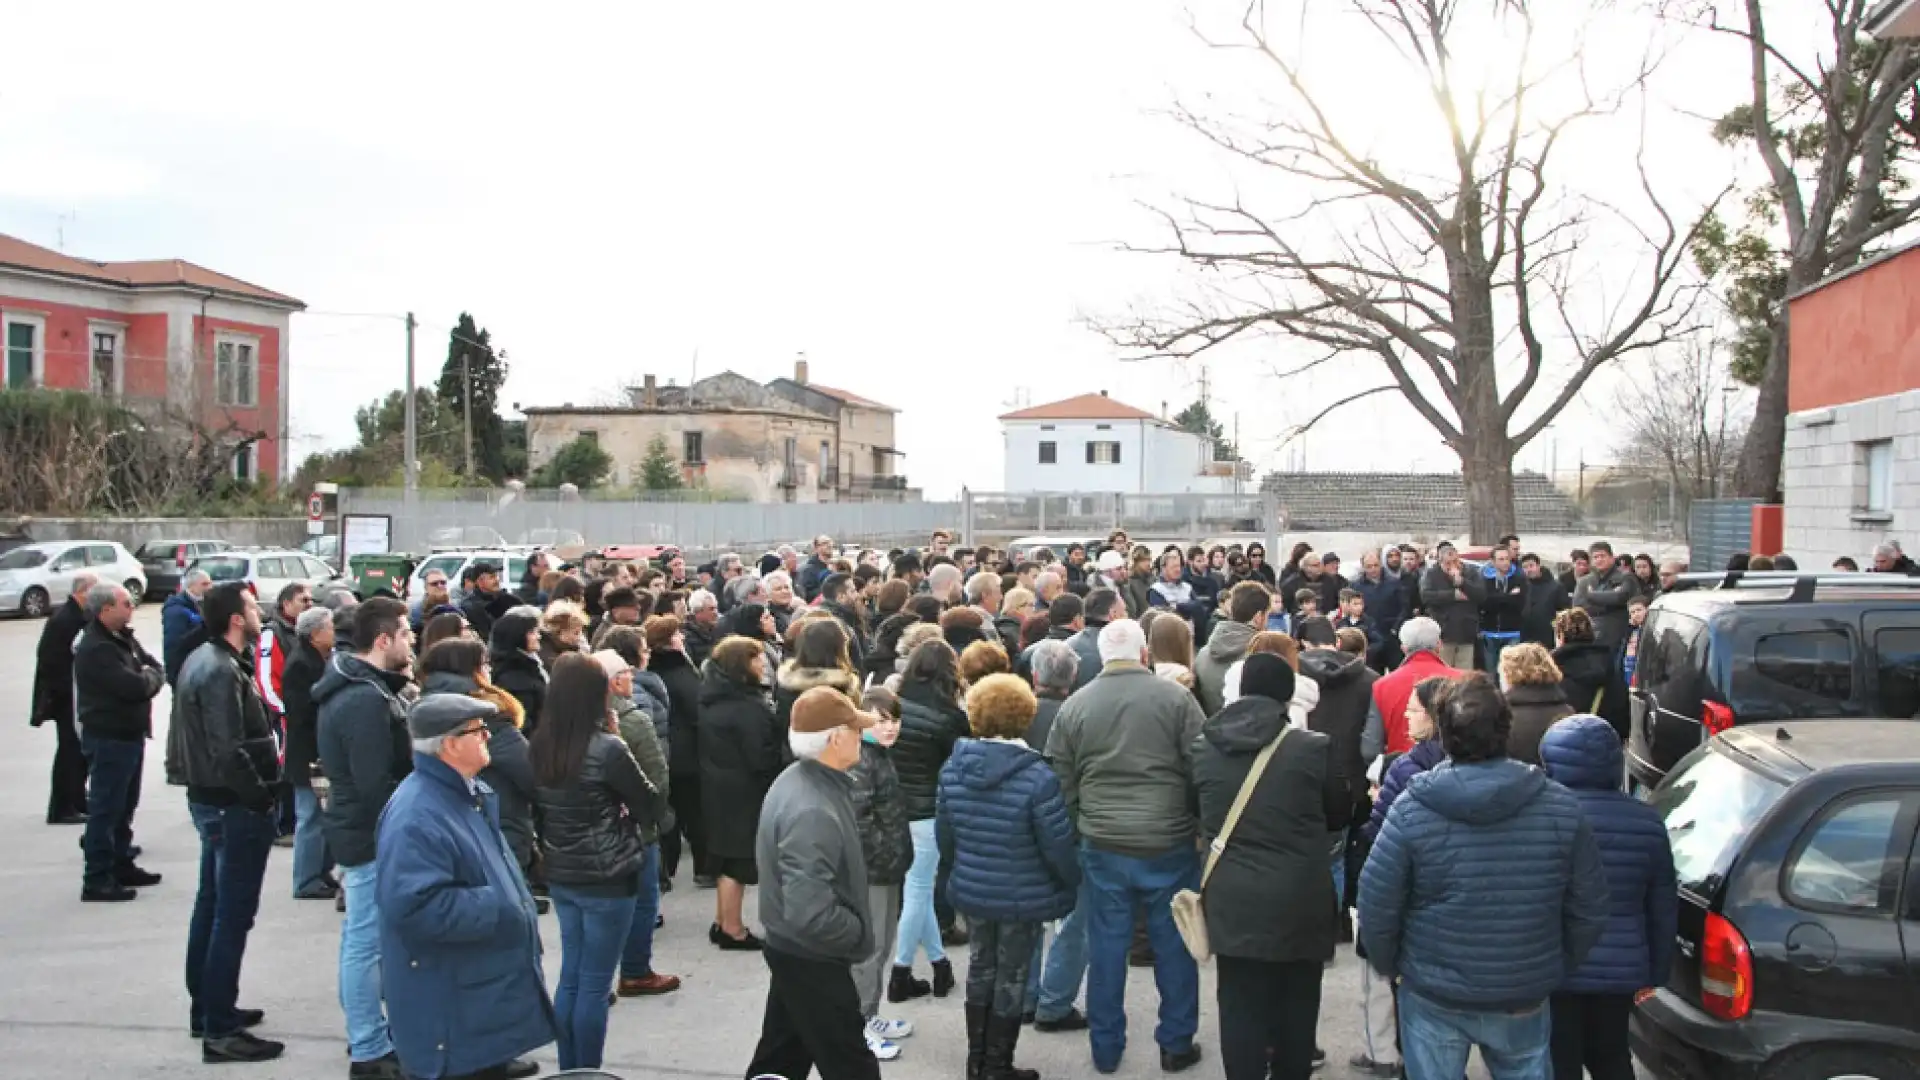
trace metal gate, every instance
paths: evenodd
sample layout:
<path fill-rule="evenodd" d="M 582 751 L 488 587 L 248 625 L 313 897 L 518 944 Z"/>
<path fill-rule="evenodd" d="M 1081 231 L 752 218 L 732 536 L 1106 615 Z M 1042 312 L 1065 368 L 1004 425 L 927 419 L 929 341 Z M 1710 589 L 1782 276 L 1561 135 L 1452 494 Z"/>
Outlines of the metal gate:
<path fill-rule="evenodd" d="M 1690 507 L 1688 529 L 1690 552 L 1689 566 L 1692 571 L 1713 571 L 1723 569 L 1732 555 L 1751 551 L 1752 509 L 1761 502 L 1753 499 L 1695 500 Z"/>

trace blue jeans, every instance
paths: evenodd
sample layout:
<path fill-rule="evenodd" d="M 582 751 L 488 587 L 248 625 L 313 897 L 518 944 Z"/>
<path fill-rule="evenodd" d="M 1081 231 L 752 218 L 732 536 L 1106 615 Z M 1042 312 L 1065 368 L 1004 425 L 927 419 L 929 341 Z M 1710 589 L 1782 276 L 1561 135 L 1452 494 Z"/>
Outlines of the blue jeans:
<path fill-rule="evenodd" d="M 624 979 L 641 979 L 653 974 L 651 963 L 656 920 L 660 909 L 660 869 L 661 853 L 659 843 L 647 846 L 640 873 L 639 890 L 634 901 L 632 923 L 628 931 L 620 962 L 619 975 Z"/>
<path fill-rule="evenodd" d="M 108 888 L 115 885 L 117 868 L 131 861 L 132 817 L 142 776 L 145 747 L 145 740 L 122 740 L 96 736 L 82 729 L 82 747 L 88 766 L 87 820 L 82 841 L 84 856 L 84 884 L 90 888 Z"/>
<path fill-rule="evenodd" d="M 936 962 L 946 959 L 934 906 L 933 898 L 940 860 L 936 836 L 936 823 L 933 817 L 910 822 L 910 831 L 914 852 L 914 857 L 903 887 L 902 905 L 894 963 L 898 966 L 911 966 L 918 950 L 924 947 L 929 959 Z"/>
<path fill-rule="evenodd" d="M 189 812 L 201 841 L 199 884 L 191 916 L 186 951 L 185 978 L 190 1000 L 190 1023 L 208 1038 L 223 1038 L 242 1030 L 235 1012 L 242 963 L 248 936 L 254 924 L 275 831 L 271 813 L 236 806 L 224 807 L 189 802 Z"/>
<path fill-rule="evenodd" d="M 1061 1020 L 1072 1010 L 1087 972 L 1087 943 L 1086 924 L 1087 892 L 1083 883 L 1075 910 L 1061 920 L 1053 938 L 1052 949 L 1046 952 L 1044 965 L 1040 962 L 1038 946 L 1029 981 L 1028 1002 L 1037 1019 L 1051 1021 Z"/>
<path fill-rule="evenodd" d="M 1525 1013 L 1459 1011 L 1435 1003 L 1403 984 L 1398 996 L 1402 1048 L 1407 1080 L 1457 1080 L 1464 1075 L 1471 1049 L 1478 1046 L 1492 1080 L 1552 1080 L 1550 1049 L 1552 1013 L 1546 1000 Z"/>
<path fill-rule="evenodd" d="M 634 897 L 591 895 L 554 882 L 548 889 L 559 924 L 562 943 L 562 965 L 553 997 L 560 1069 L 598 1068 L 602 1062 L 608 1015 L 608 996 L 637 906 Z"/>
<path fill-rule="evenodd" d="M 1347 829 L 1343 828 L 1329 833 L 1330 864 L 1337 906 L 1344 909 L 1345 905 L 1345 891 L 1347 876 Z"/>
<path fill-rule="evenodd" d="M 296 818 L 292 866 L 293 891 L 296 896 L 306 890 L 323 885 L 331 864 L 316 796 L 308 784 L 296 784 L 293 789 Z"/>
<path fill-rule="evenodd" d="M 350 1059 L 355 1062 L 373 1061 L 392 1053 L 394 1049 L 383 1005 L 376 862 L 343 868 L 341 877 L 346 899 L 346 911 L 341 930 L 339 969 L 339 996 L 345 1019 Z"/>
<path fill-rule="evenodd" d="M 1198 1023 L 1199 970 L 1173 923 L 1169 902 L 1177 891 L 1198 887 L 1199 865 L 1196 851 L 1186 844 L 1159 856 L 1140 858 L 1102 851 L 1083 841 L 1080 852 L 1085 884 L 1088 951 L 1087 1014 L 1094 1068 L 1107 1073 L 1118 1068 L 1126 1043 L 1125 984 L 1136 909 L 1145 907 L 1149 940 L 1155 955 L 1154 973 L 1161 1003 L 1154 1040 L 1166 1052 L 1183 1053 L 1190 1049 Z"/>

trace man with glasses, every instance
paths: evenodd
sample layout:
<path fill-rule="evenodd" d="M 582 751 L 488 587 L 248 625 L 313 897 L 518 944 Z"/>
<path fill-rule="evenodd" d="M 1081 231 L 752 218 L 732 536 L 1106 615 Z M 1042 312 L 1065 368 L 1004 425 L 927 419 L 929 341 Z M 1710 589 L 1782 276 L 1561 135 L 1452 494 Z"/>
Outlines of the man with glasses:
<path fill-rule="evenodd" d="M 429 569 L 423 576 L 423 594 L 413 601 L 410 612 L 410 622 L 413 633 L 417 636 L 423 632 L 425 620 L 430 619 L 437 608 L 454 606 L 449 589 L 449 580 L 446 572 L 436 569 Z"/>
<path fill-rule="evenodd" d="M 498 796 L 478 776 L 490 763 L 488 719 L 496 713 L 493 704 L 453 693 L 424 695 L 407 714 L 405 731 L 410 742 L 412 773 L 396 788 L 379 827 L 377 920 L 392 1041 L 405 1076 L 523 1078 L 539 1072 L 538 1065 L 519 1056 L 555 1040 L 553 1007 L 543 980 L 539 931 L 533 898 L 500 830 Z"/>

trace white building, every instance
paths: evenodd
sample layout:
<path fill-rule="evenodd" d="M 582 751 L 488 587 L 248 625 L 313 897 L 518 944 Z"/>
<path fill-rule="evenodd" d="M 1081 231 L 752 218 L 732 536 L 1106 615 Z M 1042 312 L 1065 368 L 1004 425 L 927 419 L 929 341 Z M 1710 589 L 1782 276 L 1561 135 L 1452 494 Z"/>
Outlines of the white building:
<path fill-rule="evenodd" d="M 1161 494 L 1232 494 L 1235 489 L 1235 462 L 1214 462 L 1214 440 L 1179 429 L 1151 413 L 1109 398 L 1104 390 L 1001 415 L 1005 448 L 1004 491 L 1014 492 Z"/>

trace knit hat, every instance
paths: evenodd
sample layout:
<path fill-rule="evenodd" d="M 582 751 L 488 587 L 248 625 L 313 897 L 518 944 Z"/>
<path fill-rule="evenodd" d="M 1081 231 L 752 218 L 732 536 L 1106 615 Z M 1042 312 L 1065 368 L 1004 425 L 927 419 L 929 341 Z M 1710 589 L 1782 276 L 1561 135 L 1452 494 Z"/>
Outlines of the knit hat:
<path fill-rule="evenodd" d="M 802 693 L 792 706 L 790 729 L 798 733 L 817 733 L 830 731 L 837 727 L 846 726 L 861 730 L 874 726 L 876 719 L 872 713 L 860 710 L 839 690 L 825 686 L 816 686 Z"/>
<path fill-rule="evenodd" d="M 1121 569 L 1125 564 L 1125 557 L 1120 551 L 1109 549 L 1100 554 L 1096 562 L 1096 566 L 1099 571 L 1110 574 Z"/>
<path fill-rule="evenodd" d="M 1254 653 L 1246 657 L 1240 678 L 1240 692 L 1242 697 L 1259 696 L 1271 699 L 1284 705 L 1294 699 L 1296 676 L 1291 666 L 1279 656 L 1269 653 Z"/>
<path fill-rule="evenodd" d="M 472 720 L 490 718 L 496 714 L 497 708 L 489 702 L 459 694 L 436 693 L 422 696 L 408 713 L 407 724 L 409 735 L 416 739 L 432 738 L 457 733 L 467 728 Z"/>

